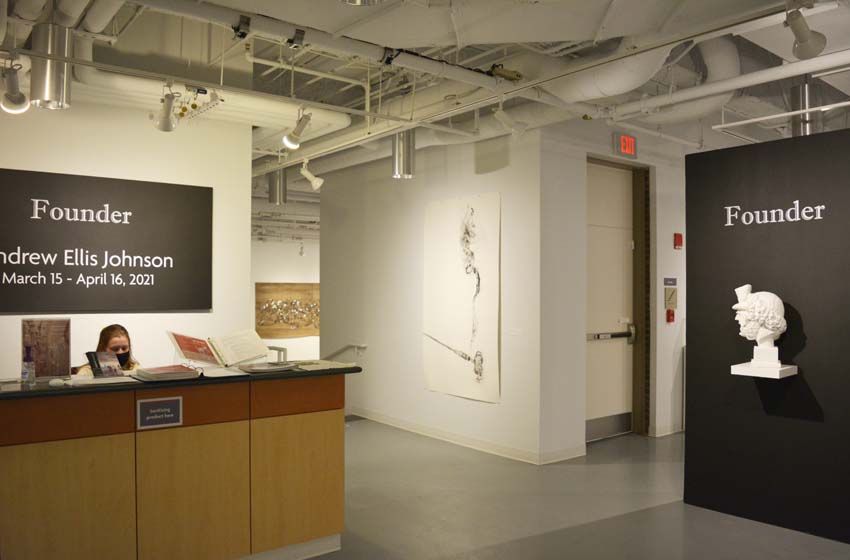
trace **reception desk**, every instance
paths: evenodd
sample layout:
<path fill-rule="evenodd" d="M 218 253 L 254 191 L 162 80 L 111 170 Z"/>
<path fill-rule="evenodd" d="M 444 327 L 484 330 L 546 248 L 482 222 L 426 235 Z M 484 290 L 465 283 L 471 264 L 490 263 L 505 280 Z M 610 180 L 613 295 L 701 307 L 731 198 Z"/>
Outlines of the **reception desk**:
<path fill-rule="evenodd" d="M 293 372 L 177 382 L 53 388 L 40 384 L 34 388 L 4 387 L 0 394 L 0 554 L 0 560 L 182 559 L 227 560 L 255 556 L 259 559 L 306 558 L 339 549 L 343 526 L 344 492 L 344 374 L 360 372 L 359 367 L 319 372 Z M 148 427 L 140 426 L 141 404 L 152 399 L 180 400 L 180 426 Z"/>

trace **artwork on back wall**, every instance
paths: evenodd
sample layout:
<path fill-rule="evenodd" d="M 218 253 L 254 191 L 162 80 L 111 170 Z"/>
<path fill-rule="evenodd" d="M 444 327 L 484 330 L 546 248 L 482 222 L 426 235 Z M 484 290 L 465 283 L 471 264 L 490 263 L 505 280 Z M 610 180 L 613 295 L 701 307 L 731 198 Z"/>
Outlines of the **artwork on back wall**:
<path fill-rule="evenodd" d="M 500 316 L 500 196 L 497 192 L 467 197 L 431 202 L 427 208 L 425 218 L 423 302 L 423 365 L 429 389 L 480 401 L 496 402 L 500 400 L 499 322 Z"/>
<path fill-rule="evenodd" d="M 263 338 L 272 339 L 316 336 L 320 335 L 320 283 L 255 283 L 255 320 L 257 333 Z"/>
<path fill-rule="evenodd" d="M 70 319 L 22 319 L 22 349 L 21 356 L 25 356 L 27 347 L 31 347 L 31 354 L 34 362 L 37 377 L 46 377 L 65 376 L 70 373 Z"/>

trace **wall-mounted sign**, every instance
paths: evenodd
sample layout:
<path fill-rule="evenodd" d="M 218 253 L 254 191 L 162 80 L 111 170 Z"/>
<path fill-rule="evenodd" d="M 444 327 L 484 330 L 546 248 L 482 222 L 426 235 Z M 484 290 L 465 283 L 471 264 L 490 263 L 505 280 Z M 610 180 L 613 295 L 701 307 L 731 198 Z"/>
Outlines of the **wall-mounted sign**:
<path fill-rule="evenodd" d="M 626 157 L 633 159 L 637 159 L 637 139 L 633 136 L 619 132 L 613 132 L 613 148 L 615 155 Z"/>
<path fill-rule="evenodd" d="M 186 310 L 206 310 L 212 308 L 212 188 L 0 169 L 0 313 L 103 312 L 132 312 Z"/>
<path fill-rule="evenodd" d="M 183 425 L 182 406 L 182 396 L 171 397 L 147 399 L 141 399 L 137 400 L 137 429 L 139 430 L 179 426 Z"/>

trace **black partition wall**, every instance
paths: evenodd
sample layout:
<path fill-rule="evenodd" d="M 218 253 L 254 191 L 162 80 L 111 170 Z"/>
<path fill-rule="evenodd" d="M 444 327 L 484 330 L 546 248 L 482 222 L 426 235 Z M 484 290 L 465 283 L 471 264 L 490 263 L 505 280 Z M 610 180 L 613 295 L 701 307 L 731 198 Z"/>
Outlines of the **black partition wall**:
<path fill-rule="evenodd" d="M 687 426 L 685 476 L 685 502 L 850 543 L 850 131 L 841 131 L 691 155 L 687 159 L 687 230 L 689 242 L 687 260 Z M 799 366 L 798 376 L 777 380 L 731 376 L 729 366 L 751 360 L 753 343 L 739 336 L 732 305 L 736 302 L 735 287 L 750 283 L 755 291 L 772 291 L 784 300 L 788 330 L 778 343 L 781 362 Z"/>

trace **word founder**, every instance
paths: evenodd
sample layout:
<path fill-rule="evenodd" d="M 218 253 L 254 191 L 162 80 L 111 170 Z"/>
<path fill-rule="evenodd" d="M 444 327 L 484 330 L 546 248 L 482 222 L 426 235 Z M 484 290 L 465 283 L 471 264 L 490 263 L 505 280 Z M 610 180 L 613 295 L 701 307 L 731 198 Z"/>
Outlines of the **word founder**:
<path fill-rule="evenodd" d="M 45 216 L 54 221 L 85 222 L 90 222 L 120 224 L 130 224 L 129 219 L 132 214 L 132 211 L 120 211 L 116 210 L 110 211 L 110 204 L 105 204 L 99 209 L 64 208 L 55 206 L 51 207 L 49 200 L 43 199 L 30 199 L 32 203 L 32 213 L 29 219 L 40 220 Z"/>
<path fill-rule="evenodd" d="M 778 209 L 742 211 L 740 206 L 725 206 L 726 220 L 724 227 L 732 227 L 740 223 L 746 226 L 754 224 L 760 225 L 764 224 L 818 220 L 824 219 L 826 205 L 808 206 L 800 207 L 800 200 L 795 200 L 792 206 L 786 209 Z"/>

